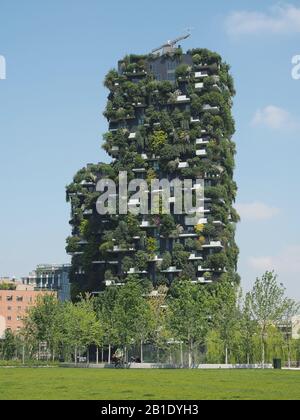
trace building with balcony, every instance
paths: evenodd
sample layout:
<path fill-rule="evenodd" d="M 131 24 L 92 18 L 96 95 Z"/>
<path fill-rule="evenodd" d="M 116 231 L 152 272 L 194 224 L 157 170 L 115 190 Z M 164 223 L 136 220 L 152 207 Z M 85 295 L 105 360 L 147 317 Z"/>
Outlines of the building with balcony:
<path fill-rule="evenodd" d="M 233 180 L 234 168 L 235 144 L 232 139 L 234 132 L 234 123 L 231 112 L 232 97 L 235 93 L 233 81 L 228 67 L 219 55 L 204 49 L 193 49 L 185 53 L 179 48 L 172 48 L 157 54 L 141 55 L 130 55 L 119 61 L 117 69 L 109 72 L 104 83 L 109 92 L 107 106 L 104 114 L 108 121 L 108 132 L 104 135 L 103 148 L 111 156 L 111 163 L 90 164 L 78 172 L 67 189 L 67 199 L 71 205 L 71 235 L 67 241 L 67 252 L 72 254 L 71 282 L 75 283 L 77 291 L 100 291 L 107 285 L 123 285 L 129 275 L 149 280 L 154 284 L 171 284 L 177 277 L 186 276 L 199 285 L 212 283 L 227 275 L 237 281 L 236 267 L 239 252 L 235 240 L 235 226 L 239 218 L 233 206 L 238 188 Z M 176 215 L 174 209 L 177 203 L 172 193 L 169 197 L 170 215 L 161 214 L 158 208 L 157 214 L 137 215 L 132 213 L 100 216 L 96 210 L 96 203 L 99 196 L 91 184 L 104 178 L 117 179 L 120 171 L 128 171 L 128 180 L 141 179 L 147 182 L 150 196 L 151 179 L 182 180 L 191 179 L 194 186 L 191 191 L 196 192 L 197 180 L 202 180 L 205 188 L 205 197 L 202 209 L 203 214 L 193 226 L 186 226 L 192 215 L 188 212 L 181 215 Z M 130 193 L 128 197 L 128 210 L 138 209 L 142 201 Z M 118 201 L 118 192 L 113 197 Z"/>

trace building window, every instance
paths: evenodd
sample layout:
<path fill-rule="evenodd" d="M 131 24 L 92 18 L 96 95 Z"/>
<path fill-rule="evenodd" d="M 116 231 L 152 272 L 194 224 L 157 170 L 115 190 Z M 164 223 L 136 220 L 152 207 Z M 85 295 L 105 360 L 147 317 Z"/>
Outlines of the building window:
<path fill-rule="evenodd" d="M 13 301 L 13 296 L 7 296 L 6 299 L 8 301 Z"/>
<path fill-rule="evenodd" d="M 13 310 L 11 309 L 13 308 L 9 306 L 7 309 L 9 311 Z"/>
<path fill-rule="evenodd" d="M 21 321 L 23 319 L 19 316 L 17 316 L 17 321 Z"/>
<path fill-rule="evenodd" d="M 11 315 L 10 317 L 9 315 L 7 318 L 8 321 L 11 321 L 12 319 Z"/>
<path fill-rule="evenodd" d="M 16 302 L 23 302 L 23 297 L 17 296 L 16 300 L 18 301 Z"/>

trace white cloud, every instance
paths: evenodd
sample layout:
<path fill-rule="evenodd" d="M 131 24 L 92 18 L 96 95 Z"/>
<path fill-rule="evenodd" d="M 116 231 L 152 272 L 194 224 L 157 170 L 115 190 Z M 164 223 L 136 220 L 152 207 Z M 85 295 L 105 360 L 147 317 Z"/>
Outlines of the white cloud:
<path fill-rule="evenodd" d="M 264 108 L 257 110 L 253 118 L 252 123 L 253 126 L 263 125 L 267 127 L 275 130 L 282 129 L 294 129 L 299 127 L 299 121 L 290 114 L 289 112 L 282 108 L 273 105 L 269 105 Z"/>
<path fill-rule="evenodd" d="M 275 256 L 251 257 L 249 258 L 248 262 L 251 268 L 263 272 L 267 270 L 273 270 L 280 275 L 300 275 L 300 245 L 292 245 L 284 248 L 280 254 Z"/>
<path fill-rule="evenodd" d="M 252 203 L 241 203 L 236 206 L 238 212 L 243 220 L 248 221 L 257 221 L 268 220 L 276 216 L 280 213 L 280 209 L 272 207 L 260 202 L 254 202 Z"/>
<path fill-rule="evenodd" d="M 226 29 L 228 34 L 236 36 L 239 35 L 260 35 L 261 33 L 274 34 L 296 34 L 300 33 L 300 8 L 291 4 L 279 4 L 270 8 L 267 13 L 246 11 L 236 11 L 231 13 L 226 20 Z"/>

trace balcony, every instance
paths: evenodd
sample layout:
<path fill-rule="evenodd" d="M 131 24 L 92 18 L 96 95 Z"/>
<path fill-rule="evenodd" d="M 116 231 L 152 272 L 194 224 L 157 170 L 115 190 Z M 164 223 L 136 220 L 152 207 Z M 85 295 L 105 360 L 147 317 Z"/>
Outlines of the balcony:
<path fill-rule="evenodd" d="M 144 168 L 136 168 L 132 170 L 134 173 L 146 173 L 146 169 Z"/>
<path fill-rule="evenodd" d="M 193 230 L 189 230 L 184 232 L 180 234 L 179 233 L 179 238 L 195 238 L 199 236 L 195 233 L 194 228 Z"/>
<path fill-rule="evenodd" d="M 196 269 L 200 272 L 205 272 L 203 273 L 208 272 L 212 272 L 213 270 L 205 268 L 201 267 L 203 266 L 198 266 L 198 269 Z"/>
<path fill-rule="evenodd" d="M 141 271 L 135 268 L 131 268 L 127 273 L 129 275 L 147 274 L 148 274 L 148 271 Z"/>
<path fill-rule="evenodd" d="M 196 255 L 198 254 L 191 254 L 189 258 L 190 261 L 194 261 L 203 260 L 203 257 L 199 256 Z"/>
<path fill-rule="evenodd" d="M 189 166 L 188 162 L 180 162 L 178 166 L 179 169 L 182 169 L 189 168 Z"/>
<path fill-rule="evenodd" d="M 206 157 L 207 155 L 207 151 L 204 149 L 200 149 L 202 150 L 197 150 L 196 153 L 196 155 L 202 157 Z"/>
<path fill-rule="evenodd" d="M 216 226 L 223 227 L 225 227 L 225 224 L 221 221 L 215 221 L 212 223 Z"/>
<path fill-rule="evenodd" d="M 163 258 L 162 258 L 157 255 L 153 256 L 155 257 L 149 259 L 150 262 L 156 262 L 154 263 L 159 262 L 163 262 Z"/>
<path fill-rule="evenodd" d="M 172 266 L 170 267 L 166 270 L 161 270 L 162 273 L 168 273 L 166 274 L 175 273 L 180 273 L 184 270 L 180 269 L 179 270 L 176 266 Z"/>
<path fill-rule="evenodd" d="M 211 241 L 210 243 L 203 245 L 203 248 L 206 249 L 212 248 L 223 249 L 223 246 L 220 241 Z"/>
<path fill-rule="evenodd" d="M 112 250 L 109 252 L 116 253 L 123 253 L 134 252 L 136 251 L 135 248 L 122 248 L 119 246 L 114 246 Z"/>
<path fill-rule="evenodd" d="M 209 76 L 208 72 L 206 71 L 201 71 L 199 72 L 195 72 L 195 78 L 204 78 Z"/>
<path fill-rule="evenodd" d="M 207 104 L 203 106 L 203 111 L 208 111 L 213 113 L 216 114 L 220 112 L 220 107 L 216 106 L 212 106 L 208 104 Z"/>
<path fill-rule="evenodd" d="M 150 223 L 152 222 L 146 221 L 142 221 L 141 225 L 140 223 L 140 228 L 155 228 L 156 226 L 152 224 Z"/>
<path fill-rule="evenodd" d="M 185 95 L 181 95 L 179 96 L 178 96 L 176 101 L 180 103 L 186 103 L 190 102 L 190 98 L 189 98 Z"/>
<path fill-rule="evenodd" d="M 211 280 L 209 280 L 203 277 L 202 277 L 198 278 L 198 279 L 196 283 L 201 284 L 211 284 L 214 282 Z"/>
<path fill-rule="evenodd" d="M 119 147 L 117 146 L 113 146 L 111 149 L 111 154 L 118 154 L 119 152 Z"/>
<path fill-rule="evenodd" d="M 135 139 L 136 137 L 136 133 L 130 133 L 129 138 L 130 139 Z"/>
<path fill-rule="evenodd" d="M 198 138 L 200 139 L 196 139 L 196 145 L 207 145 L 211 142 L 208 140 L 206 140 L 202 138 Z"/>
<path fill-rule="evenodd" d="M 92 209 L 88 209 L 83 212 L 83 216 L 92 216 L 93 214 L 93 210 Z"/>
<path fill-rule="evenodd" d="M 94 187 L 95 185 L 95 183 L 91 181 L 89 181 L 83 180 L 81 183 L 82 186 L 85 187 Z"/>
<path fill-rule="evenodd" d="M 88 244 L 88 241 L 86 240 L 82 240 L 78 242 L 78 246 L 79 245 L 83 246 Z"/>
<path fill-rule="evenodd" d="M 222 92 L 222 90 L 218 84 L 214 84 L 212 87 L 213 90 L 218 90 L 216 91 Z"/>
<path fill-rule="evenodd" d="M 195 83 L 195 89 L 200 90 L 204 88 L 204 83 L 202 82 L 197 82 L 199 83 Z"/>
<path fill-rule="evenodd" d="M 110 287 L 115 286 L 119 287 L 124 285 L 124 283 L 118 283 L 114 280 L 106 280 L 105 283 L 106 287 Z"/>

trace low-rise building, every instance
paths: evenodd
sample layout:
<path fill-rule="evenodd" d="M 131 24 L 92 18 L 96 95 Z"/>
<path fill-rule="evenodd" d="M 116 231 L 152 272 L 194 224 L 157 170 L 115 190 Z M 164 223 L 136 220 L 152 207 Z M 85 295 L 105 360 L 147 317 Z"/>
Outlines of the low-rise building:
<path fill-rule="evenodd" d="M 62 265 L 54 264 L 44 264 L 42 265 L 38 265 L 37 268 L 26 277 L 22 278 L 22 283 L 25 285 L 31 285 L 37 290 L 45 290 L 56 291 L 58 295 L 58 299 L 63 302 L 70 300 L 70 283 L 69 279 L 71 266 L 66 264 Z"/>
<path fill-rule="evenodd" d="M 26 316 L 28 309 L 35 305 L 39 297 L 50 293 L 54 293 L 56 292 L 42 291 L 37 291 L 33 286 L 29 285 L 18 284 L 10 283 L 6 283 L 4 288 L 0 288 L 0 338 L 3 338 L 6 330 L 9 330 L 13 332 L 18 332 L 22 328 L 24 317 Z M 5 287 L 8 284 L 12 287 L 9 288 Z"/>

